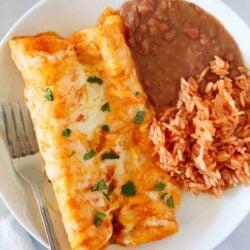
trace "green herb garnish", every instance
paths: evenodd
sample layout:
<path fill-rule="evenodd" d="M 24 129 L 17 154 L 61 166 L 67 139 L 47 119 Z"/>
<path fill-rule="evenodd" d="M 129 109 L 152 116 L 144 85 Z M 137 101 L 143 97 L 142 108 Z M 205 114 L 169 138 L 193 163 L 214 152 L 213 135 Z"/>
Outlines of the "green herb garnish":
<path fill-rule="evenodd" d="M 103 125 L 102 128 L 103 131 L 109 132 L 110 130 L 109 125 Z"/>
<path fill-rule="evenodd" d="M 107 193 L 103 192 L 103 194 L 108 201 L 110 201 L 110 196 L 112 193 L 114 189 L 114 187 L 112 184 L 109 188 L 108 192 Z"/>
<path fill-rule="evenodd" d="M 136 91 L 135 94 L 135 96 L 139 96 L 140 94 L 140 92 Z"/>
<path fill-rule="evenodd" d="M 154 187 L 154 189 L 158 191 L 162 191 L 166 186 L 167 185 L 162 182 L 157 183 Z"/>
<path fill-rule="evenodd" d="M 91 159 L 95 154 L 96 156 L 96 152 L 95 151 L 91 149 L 91 150 L 86 153 L 85 152 L 84 159 L 84 160 L 88 160 Z"/>
<path fill-rule="evenodd" d="M 174 200 L 173 196 L 170 196 L 167 200 L 166 202 L 168 207 L 170 208 L 174 208 Z"/>
<path fill-rule="evenodd" d="M 146 113 L 145 111 L 138 111 L 134 119 L 134 123 L 137 125 L 141 124 L 143 121 L 145 117 Z"/>
<path fill-rule="evenodd" d="M 167 192 L 165 193 L 164 193 L 159 197 L 163 200 L 164 200 L 166 195 L 169 194 Z"/>
<path fill-rule="evenodd" d="M 101 157 L 102 160 L 111 159 L 119 159 L 120 157 L 120 156 L 112 152 L 106 152 L 108 153 L 103 153 Z"/>
<path fill-rule="evenodd" d="M 110 112 L 109 102 L 108 104 L 108 102 L 104 104 L 101 108 L 102 111 L 105 112 Z"/>
<path fill-rule="evenodd" d="M 87 81 L 90 83 L 95 83 L 99 85 L 102 85 L 103 84 L 103 80 L 100 78 L 96 76 L 91 76 L 87 78 Z"/>
<path fill-rule="evenodd" d="M 101 181 L 96 184 L 92 187 L 92 191 L 95 191 L 107 189 L 107 186 L 104 180 L 102 179 Z"/>
<path fill-rule="evenodd" d="M 44 97 L 49 101 L 53 101 L 54 99 L 53 94 L 51 88 L 47 88 L 45 91 Z"/>
<path fill-rule="evenodd" d="M 105 216 L 107 215 L 101 212 L 97 212 L 95 216 L 95 223 L 96 227 L 100 227 L 102 223 L 102 219 L 108 216 Z"/>
<path fill-rule="evenodd" d="M 72 130 L 68 128 L 64 130 L 62 134 L 63 136 L 67 137 L 71 135 L 72 131 Z"/>
<path fill-rule="evenodd" d="M 128 181 L 126 184 L 122 185 L 122 193 L 126 196 L 134 196 L 136 193 L 136 189 L 135 185 L 132 181 Z"/>

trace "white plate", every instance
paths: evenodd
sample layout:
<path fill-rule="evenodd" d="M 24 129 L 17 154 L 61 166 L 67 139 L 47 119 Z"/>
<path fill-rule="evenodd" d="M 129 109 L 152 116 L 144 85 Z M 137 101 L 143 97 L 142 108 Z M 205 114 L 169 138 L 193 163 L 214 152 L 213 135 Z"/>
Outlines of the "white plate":
<path fill-rule="evenodd" d="M 181 206 L 177 213 L 180 229 L 178 233 L 171 237 L 160 241 L 143 245 L 132 249 L 137 249 L 150 250 L 155 249 L 159 250 L 163 249 L 174 250 L 204 250 L 212 249 L 229 235 L 245 217 L 250 210 L 250 187 L 241 187 L 226 192 L 220 200 L 210 196 L 204 195 L 197 197 L 185 192 Z M 12 102 L 23 97 L 23 83 L 20 75 L 10 57 L 10 51 L 8 45 L 9 39 L 16 35 L 32 35 L 50 30 L 55 31 L 66 37 L 75 31 L 94 26 L 99 16 L 106 6 L 118 8 L 124 0 L 76 0 L 72 1 L 66 0 L 43 0 L 24 15 L 11 29 L 0 44 L 0 102 Z M 41 225 L 38 212 L 30 188 L 16 176 L 11 165 L 6 148 L 3 142 L 3 130 L 0 126 L 0 192 L 1 196 L 12 213 L 28 232 L 44 245 L 47 246 L 47 241 Z M 190 0 L 211 13 L 221 21 L 230 32 L 238 43 L 244 57 L 246 64 L 250 67 L 250 31 L 246 24 L 230 9 L 219 0 Z M 51 204 L 53 220 L 56 225 L 60 241 L 63 246 L 62 249 L 68 249 L 67 240 L 60 221 L 57 210 L 54 206 L 53 195 L 49 185 L 46 180 L 47 198 Z M 109 249 L 122 249 L 118 246 L 113 246 Z"/>

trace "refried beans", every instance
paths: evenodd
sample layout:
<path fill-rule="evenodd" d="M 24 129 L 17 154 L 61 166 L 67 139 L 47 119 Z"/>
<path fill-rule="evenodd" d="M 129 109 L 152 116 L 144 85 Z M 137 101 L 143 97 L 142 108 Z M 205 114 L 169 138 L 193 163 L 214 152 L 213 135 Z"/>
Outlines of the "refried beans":
<path fill-rule="evenodd" d="M 228 61 L 231 65 L 230 76 L 234 77 L 237 67 L 243 65 L 243 62 L 240 51 L 235 41 L 227 31 L 214 17 L 195 5 L 185 1 L 157 0 L 133 0 L 124 3 L 120 10 L 126 29 L 126 38 L 135 62 L 138 75 L 150 100 L 157 112 L 175 104 L 178 98 L 181 77 L 195 76 L 205 68 L 214 57 L 216 55 Z M 214 76 L 206 76 L 209 78 Z"/>

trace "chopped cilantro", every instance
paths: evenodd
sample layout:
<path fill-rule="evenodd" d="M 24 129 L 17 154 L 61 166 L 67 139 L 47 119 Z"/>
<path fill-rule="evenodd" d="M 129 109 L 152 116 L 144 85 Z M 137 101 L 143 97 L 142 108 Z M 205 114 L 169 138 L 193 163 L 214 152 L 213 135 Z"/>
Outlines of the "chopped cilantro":
<path fill-rule="evenodd" d="M 101 181 L 96 184 L 92 187 L 92 191 L 95 191 L 107 189 L 107 186 L 104 180 L 102 179 Z"/>
<path fill-rule="evenodd" d="M 162 191 L 166 186 L 167 185 L 162 182 L 157 183 L 154 187 L 154 189 L 158 191 Z"/>
<path fill-rule="evenodd" d="M 109 102 L 108 104 L 108 102 L 104 104 L 101 108 L 102 111 L 105 112 L 110 112 Z"/>
<path fill-rule="evenodd" d="M 128 181 L 126 184 L 122 185 L 122 193 L 126 196 L 134 196 L 136 193 L 136 189 L 135 185 L 132 181 Z"/>
<path fill-rule="evenodd" d="M 145 117 L 146 113 L 145 111 L 138 111 L 134 119 L 134 123 L 137 125 L 140 125 L 143 121 Z"/>
<path fill-rule="evenodd" d="M 109 125 L 103 125 L 102 128 L 103 131 L 109 132 L 110 130 Z"/>
<path fill-rule="evenodd" d="M 109 202 L 110 200 L 110 196 L 112 193 L 114 189 L 114 187 L 112 184 L 109 188 L 108 192 L 107 193 L 103 192 L 103 194 L 106 198 Z"/>
<path fill-rule="evenodd" d="M 136 91 L 135 94 L 135 96 L 139 96 L 140 94 L 140 92 Z"/>
<path fill-rule="evenodd" d="M 171 196 L 167 199 L 167 203 L 166 201 L 168 207 L 170 208 L 174 208 L 174 200 L 173 196 Z"/>
<path fill-rule="evenodd" d="M 72 130 L 68 128 L 64 130 L 62 134 L 63 136 L 67 137 L 71 135 L 72 131 Z"/>
<path fill-rule="evenodd" d="M 90 151 L 89 149 L 89 151 L 85 153 L 84 158 L 84 160 L 88 160 L 91 159 L 95 154 L 96 156 L 96 152 L 95 151 L 91 149 Z"/>
<path fill-rule="evenodd" d="M 101 212 L 97 212 L 95 216 L 95 223 L 96 227 L 100 227 L 102 222 L 102 219 L 108 216 L 105 216 L 107 215 Z"/>
<path fill-rule="evenodd" d="M 95 83 L 99 85 L 102 85 L 103 84 L 103 80 L 100 78 L 96 76 L 91 76 L 87 78 L 87 81 L 90 83 Z"/>
<path fill-rule="evenodd" d="M 51 88 L 47 88 L 45 91 L 44 97 L 49 101 L 53 101 L 54 99 L 53 94 Z"/>
<path fill-rule="evenodd" d="M 102 160 L 109 159 L 119 159 L 120 157 L 120 156 L 112 152 L 105 152 L 107 153 L 103 153 L 101 157 Z"/>
<path fill-rule="evenodd" d="M 165 197 L 165 196 L 169 193 L 165 192 L 167 193 L 163 193 L 160 197 L 163 201 Z"/>

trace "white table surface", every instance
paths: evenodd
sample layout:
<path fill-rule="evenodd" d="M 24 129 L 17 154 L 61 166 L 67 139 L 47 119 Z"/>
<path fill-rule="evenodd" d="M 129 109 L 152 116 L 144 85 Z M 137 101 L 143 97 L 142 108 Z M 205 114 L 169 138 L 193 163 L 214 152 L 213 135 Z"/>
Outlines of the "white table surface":
<path fill-rule="evenodd" d="M 8 30 L 20 16 L 24 13 L 32 6 L 40 0 L 0 0 L 0 40 Z M 250 213 L 247 218 L 243 221 L 231 235 L 214 250 L 250 250 Z M 235 10 L 250 27 L 250 0 L 223 0 Z M 37 249 L 38 250 L 47 250 L 33 239 L 32 239 Z M 249 45 L 250 47 L 250 40 Z M 202 1 L 208 1 L 204 0 Z"/>

